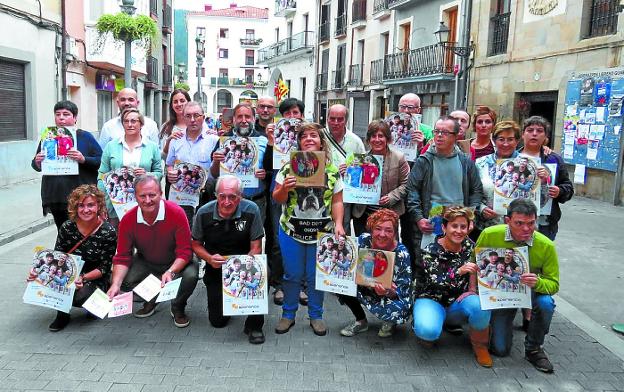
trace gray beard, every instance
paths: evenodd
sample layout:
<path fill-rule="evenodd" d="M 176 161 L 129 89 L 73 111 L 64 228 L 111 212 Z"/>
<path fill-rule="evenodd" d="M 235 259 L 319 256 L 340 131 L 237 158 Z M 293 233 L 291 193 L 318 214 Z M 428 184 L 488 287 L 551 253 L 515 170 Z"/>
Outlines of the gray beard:
<path fill-rule="evenodd" d="M 233 131 L 240 136 L 248 136 L 252 133 L 253 129 L 252 127 L 240 128 L 242 127 L 238 127 Z"/>

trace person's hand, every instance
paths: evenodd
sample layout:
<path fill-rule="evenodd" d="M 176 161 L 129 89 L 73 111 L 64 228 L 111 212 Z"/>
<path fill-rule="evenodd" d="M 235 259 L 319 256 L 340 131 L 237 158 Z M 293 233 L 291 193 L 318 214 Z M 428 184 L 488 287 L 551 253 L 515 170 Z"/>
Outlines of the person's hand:
<path fill-rule="evenodd" d="M 112 284 L 107 292 L 107 294 L 109 298 L 109 300 L 111 300 L 119 294 L 120 290 L 120 286 L 118 285 Z"/>
<path fill-rule="evenodd" d="M 343 163 L 344 164 L 340 164 L 338 168 L 339 168 L 340 175 L 343 176 L 345 175 L 347 166 Z"/>
<path fill-rule="evenodd" d="M 421 218 L 417 223 L 417 225 L 419 229 L 422 233 L 424 233 L 428 234 L 433 232 L 433 227 L 430 222 L 427 218 Z"/>
<path fill-rule="evenodd" d="M 340 236 L 345 236 L 345 231 L 343 225 L 342 227 L 342 223 L 335 223 L 334 233 L 336 238 L 337 238 Z"/>
<path fill-rule="evenodd" d="M 84 284 L 83 280 L 83 276 L 81 275 L 79 275 L 74 282 L 76 289 L 80 289 L 82 288 Z"/>
<path fill-rule="evenodd" d="M 147 173 L 145 169 L 144 168 L 136 167 L 138 168 L 134 168 L 134 176 L 142 176 L 146 174 Z"/>
<path fill-rule="evenodd" d="M 266 125 L 266 132 L 269 146 L 273 146 L 275 141 L 274 131 L 275 129 L 275 124 L 273 123 Z"/>
<path fill-rule="evenodd" d="M 543 146 L 542 147 L 544 155 L 550 155 L 552 153 L 552 149 L 549 147 L 545 145 Z"/>
<path fill-rule="evenodd" d="M 85 160 L 86 160 L 84 156 L 79 150 L 75 149 L 71 149 L 67 152 L 67 156 L 71 159 L 81 164 L 85 162 Z"/>
<path fill-rule="evenodd" d="M 212 155 L 212 158 L 213 162 L 219 163 L 225 160 L 225 156 L 223 152 L 224 151 L 217 150 L 219 151 L 215 151 Z"/>
<path fill-rule="evenodd" d="M 417 129 L 413 131 L 411 136 L 412 138 L 412 142 L 418 143 L 419 144 L 423 142 L 424 140 L 424 136 L 423 132 L 418 129 Z"/>
<path fill-rule="evenodd" d="M 552 185 L 553 186 L 549 186 L 548 193 L 548 195 L 549 197 L 554 199 L 558 197 L 560 193 L 560 189 L 558 186 Z"/>
<path fill-rule="evenodd" d="M 186 134 L 185 133 L 185 132 L 181 130 L 174 130 L 169 137 L 170 140 L 175 139 L 179 139 Z"/>
<path fill-rule="evenodd" d="M 390 200 L 390 197 L 387 195 L 385 195 L 381 197 L 379 201 L 379 205 L 384 205 L 389 204 Z"/>
<path fill-rule="evenodd" d="M 520 282 L 532 288 L 534 288 L 537 283 L 538 279 L 537 275 L 533 273 L 525 273 L 520 276 Z"/>
<path fill-rule="evenodd" d="M 35 269 L 31 269 L 27 278 L 26 279 L 27 282 L 31 282 L 35 280 L 36 279 L 38 275 L 34 270 Z"/>
<path fill-rule="evenodd" d="M 166 272 L 162 274 L 161 279 L 161 288 L 163 287 L 169 282 L 173 280 L 173 276 L 174 274 L 169 270 L 166 271 Z"/>
<path fill-rule="evenodd" d="M 292 175 L 287 175 L 285 178 L 283 183 L 282 186 L 286 191 L 290 191 L 291 189 L 295 188 L 296 184 L 296 177 Z"/>
<path fill-rule="evenodd" d="M 255 171 L 255 177 L 261 180 L 263 180 L 266 176 L 266 171 L 263 169 L 259 169 Z"/>
<path fill-rule="evenodd" d="M 457 272 L 461 275 L 468 274 L 475 274 L 479 272 L 479 268 L 476 263 L 469 262 L 465 264 L 458 268 Z"/>
<path fill-rule="evenodd" d="M 38 167 L 41 167 L 41 162 L 45 159 L 45 155 L 44 152 L 40 152 L 36 154 L 35 158 L 35 162 Z"/>
<path fill-rule="evenodd" d="M 486 207 L 482 209 L 481 213 L 484 218 L 489 219 L 493 219 L 497 217 L 498 217 L 498 215 L 493 209 L 489 207 Z"/>
<path fill-rule="evenodd" d="M 544 167 L 542 166 L 540 166 L 537 171 L 538 176 L 542 182 L 547 182 L 548 179 L 550 175 L 549 171 Z"/>
<path fill-rule="evenodd" d="M 373 288 L 373 289 L 378 296 L 386 296 L 387 292 L 387 289 L 382 286 L 381 283 L 376 282 L 374 287 Z"/>
<path fill-rule="evenodd" d="M 215 255 L 211 255 L 210 259 L 205 261 L 214 268 L 221 268 L 221 266 L 227 261 L 224 257 L 219 254 L 213 254 Z"/>
<path fill-rule="evenodd" d="M 174 168 L 170 168 L 168 169 L 167 170 L 167 178 L 168 182 L 172 184 L 176 182 L 178 178 L 178 172 Z"/>

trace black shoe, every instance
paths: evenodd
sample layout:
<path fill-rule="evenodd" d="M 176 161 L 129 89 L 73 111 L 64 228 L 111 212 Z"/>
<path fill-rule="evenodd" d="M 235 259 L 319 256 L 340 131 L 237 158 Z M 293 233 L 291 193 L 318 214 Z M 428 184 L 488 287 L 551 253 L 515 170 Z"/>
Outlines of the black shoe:
<path fill-rule="evenodd" d="M 525 332 L 529 332 L 528 331 L 530 320 L 525 319 L 523 318 L 521 330 Z"/>
<path fill-rule="evenodd" d="M 55 319 L 49 326 L 49 331 L 53 332 L 57 332 L 62 330 L 69 324 L 71 319 L 69 314 L 67 313 L 62 312 L 58 311 Z"/>
<path fill-rule="evenodd" d="M 244 332 L 249 338 L 249 343 L 254 344 L 263 344 L 265 341 L 265 336 L 262 330 L 251 330 L 245 327 Z"/>
<path fill-rule="evenodd" d="M 280 288 L 279 288 L 275 290 L 273 294 L 273 301 L 275 305 L 281 306 L 283 305 L 284 297 L 284 293 L 282 289 Z"/>
<path fill-rule="evenodd" d="M 443 330 L 450 334 L 455 336 L 459 336 L 463 334 L 463 327 L 460 325 L 443 324 Z"/>
<path fill-rule="evenodd" d="M 525 351 L 525 359 L 528 361 L 538 370 L 545 373 L 552 373 L 554 370 L 553 366 L 549 360 L 542 348 L 537 350 L 529 351 Z"/>

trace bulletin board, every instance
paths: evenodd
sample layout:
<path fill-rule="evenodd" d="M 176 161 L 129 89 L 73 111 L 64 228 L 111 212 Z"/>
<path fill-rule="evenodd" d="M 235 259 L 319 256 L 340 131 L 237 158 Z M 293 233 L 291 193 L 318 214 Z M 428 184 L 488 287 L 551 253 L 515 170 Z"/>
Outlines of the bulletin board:
<path fill-rule="evenodd" d="M 622 121 L 624 93 L 624 69 L 611 69 L 602 71 L 573 74 L 567 83 L 562 140 L 562 156 L 567 164 L 581 164 L 591 168 L 614 172 L 618 170 L 620 151 L 620 140 L 622 133 Z"/>

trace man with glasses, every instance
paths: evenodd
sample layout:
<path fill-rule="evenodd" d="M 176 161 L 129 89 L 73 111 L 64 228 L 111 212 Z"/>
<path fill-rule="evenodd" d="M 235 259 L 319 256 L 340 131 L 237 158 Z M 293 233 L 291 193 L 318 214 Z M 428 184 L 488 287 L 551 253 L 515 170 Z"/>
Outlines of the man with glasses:
<path fill-rule="evenodd" d="M 275 114 L 277 110 L 275 100 L 274 98 L 266 96 L 258 98 L 257 111 L 257 118 L 255 122 L 255 129 L 261 134 L 266 137 L 266 128 L 269 124 L 273 123 Z"/>
<path fill-rule="evenodd" d="M 417 94 L 411 93 L 407 93 L 400 98 L 398 108 L 400 113 L 405 113 L 413 116 L 417 115 L 420 117 L 419 124 L 419 130 L 414 133 L 413 137 L 413 141 L 417 142 L 421 146 L 431 139 L 433 138 L 432 128 L 429 126 L 421 122 L 422 118 L 421 113 L 422 113 L 421 100 Z"/>
<path fill-rule="evenodd" d="M 457 206 L 474 207 L 477 213 L 483 198 L 482 184 L 477 170 L 474 164 L 467 155 L 463 154 L 455 144 L 461 127 L 457 121 L 449 116 L 443 116 L 436 122 L 434 132 L 434 144 L 423 154 L 418 157 L 410 174 L 407 187 L 407 209 L 414 225 L 413 236 L 413 250 L 415 257 L 415 267 L 421 265 L 421 241 L 424 233 L 429 234 L 433 232 L 433 227 L 428 217 L 433 203 L 450 206 Z M 419 268 L 416 272 L 416 279 L 423 273 Z"/>
<path fill-rule="evenodd" d="M 222 265 L 226 260 L 224 256 L 237 255 L 254 255 L 262 253 L 262 239 L 264 235 L 260 213 L 257 205 L 251 201 L 242 198 L 243 190 L 241 179 L 231 175 L 223 175 L 217 180 L 216 191 L 217 200 L 210 202 L 199 209 L 195 218 L 192 234 L 192 249 L 198 257 L 206 261 L 205 271 L 203 280 L 207 289 L 207 294 L 209 323 L 216 328 L 224 328 L 231 317 L 223 315 Z M 266 340 L 263 331 L 264 315 L 251 315 L 246 318 L 243 332 L 249 336 L 249 342 L 253 344 L 262 344 Z"/>
<path fill-rule="evenodd" d="M 167 181 L 173 185 L 178 179 L 178 174 L 174 167 L 175 161 L 190 163 L 201 167 L 206 170 L 208 177 L 210 172 L 210 168 L 212 163 L 211 154 L 219 142 L 219 137 L 202 132 L 204 120 L 204 112 L 200 103 L 192 101 L 186 104 L 183 112 L 184 120 L 187 126 L 185 136 L 171 141 L 165 163 L 167 166 Z M 191 206 L 183 206 L 184 211 L 186 212 L 189 223 L 192 224 L 195 208 Z"/>

